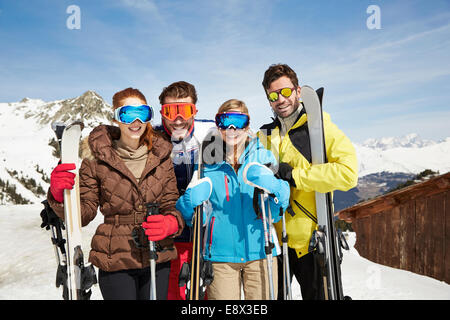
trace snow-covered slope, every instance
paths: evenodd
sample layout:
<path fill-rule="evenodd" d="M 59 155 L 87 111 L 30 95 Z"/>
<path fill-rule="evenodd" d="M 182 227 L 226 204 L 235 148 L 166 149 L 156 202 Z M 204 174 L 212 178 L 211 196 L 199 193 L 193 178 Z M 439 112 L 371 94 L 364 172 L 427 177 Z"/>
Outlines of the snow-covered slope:
<path fill-rule="evenodd" d="M 10 172 L 16 171 L 20 175 L 35 179 L 46 190 L 48 186 L 37 171 L 35 166 L 38 166 L 48 173 L 50 169 L 55 163 L 55 159 L 52 155 L 52 149 L 48 144 L 50 136 L 53 134 L 49 126 L 45 127 L 38 124 L 34 118 L 25 116 L 29 110 L 36 110 L 46 103 L 41 100 L 35 100 L 25 99 L 20 102 L 8 104 L 4 103 L 0 104 L 0 179 L 16 186 L 17 192 L 32 202 L 39 201 L 38 196 L 34 194 L 11 176 Z M 2 200 L 8 202 L 6 198 Z"/>
<path fill-rule="evenodd" d="M 24 299 L 61 300 L 61 288 L 57 289 L 55 285 L 56 263 L 50 237 L 49 231 L 40 228 L 41 219 L 39 215 L 43 205 L 37 204 L 31 205 L 10 205 L 0 206 L 0 225 L 3 229 L 0 233 L 0 243 L 3 247 L 0 251 L 0 299 Z M 377 264 L 359 256 L 354 246 L 356 239 L 354 233 L 348 233 L 348 242 L 352 250 L 344 252 L 342 270 L 344 293 L 356 300 L 374 300 L 429 299 L 450 300 L 450 285 L 440 281 L 406 271 L 392 268 Z M 96 218 L 83 230 L 83 249 L 87 257 L 90 248 L 90 240 L 96 228 L 103 220 L 102 214 L 98 214 Z M 300 287 L 294 279 L 293 284 L 293 299 L 301 299 Z M 99 287 L 93 286 L 92 300 L 102 299 Z"/>

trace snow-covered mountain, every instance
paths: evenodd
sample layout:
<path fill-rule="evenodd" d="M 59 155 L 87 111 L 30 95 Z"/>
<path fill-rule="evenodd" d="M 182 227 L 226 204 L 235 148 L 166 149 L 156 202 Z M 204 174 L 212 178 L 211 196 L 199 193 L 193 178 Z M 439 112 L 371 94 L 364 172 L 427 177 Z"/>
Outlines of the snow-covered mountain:
<path fill-rule="evenodd" d="M 380 172 L 399 172 L 416 174 L 426 169 L 429 169 L 443 173 L 450 171 L 450 137 L 438 142 L 420 139 L 417 134 L 412 134 L 398 138 L 394 138 L 370 139 L 362 144 L 355 144 L 355 148 L 358 156 L 359 168 L 359 176 L 363 176 Z"/>
<path fill-rule="evenodd" d="M 94 127 L 101 123 L 111 123 L 112 115 L 112 108 L 103 98 L 93 91 L 88 91 L 77 97 L 69 99 L 46 102 L 39 99 L 24 98 L 20 102 L 6 103 L 0 103 L 0 205 L 5 204 L 37 203 L 43 200 L 48 186 L 51 171 L 58 161 L 53 155 L 56 142 L 50 124 L 55 121 L 69 122 L 73 120 L 82 119 L 85 125 L 82 136 L 87 136 Z M 416 174 L 426 169 L 430 169 L 444 173 L 450 170 L 450 137 L 440 142 L 421 139 L 417 134 L 410 134 L 405 136 L 397 138 L 368 139 L 363 144 L 355 144 L 359 163 L 359 176 L 364 177 L 383 172 L 392 173 Z M 397 180 L 400 175 L 393 175 Z M 381 178 L 376 175 L 376 182 Z M 389 186 L 390 177 L 386 182 Z M 364 184 L 364 178 L 359 181 Z"/>
<path fill-rule="evenodd" d="M 358 185 L 346 192 L 335 191 L 334 203 L 336 211 L 349 207 L 362 200 L 366 200 L 385 193 L 408 180 L 413 179 L 418 174 L 428 169 L 441 174 L 450 171 L 450 137 L 439 142 L 421 139 L 417 134 L 409 134 L 402 137 L 393 137 L 377 139 L 369 139 L 361 144 L 354 144 L 357 153 L 359 168 L 359 174 Z"/>
<path fill-rule="evenodd" d="M 406 148 L 421 148 L 433 145 L 438 143 L 432 140 L 422 139 L 419 135 L 415 133 L 411 133 L 400 137 L 384 137 L 379 139 L 373 138 L 368 139 L 363 142 L 361 146 L 367 147 L 378 150 L 385 150 L 403 147 Z"/>
<path fill-rule="evenodd" d="M 101 123 L 110 123 L 112 118 L 112 109 L 99 95 L 92 91 L 88 91 L 78 97 L 69 99 L 47 102 L 37 99 L 24 98 L 20 102 L 6 103 L 0 103 L 0 204 L 16 203 L 34 203 L 42 201 L 48 188 L 49 179 L 51 171 L 58 161 L 53 155 L 54 149 L 51 145 L 56 145 L 55 136 L 50 124 L 55 121 L 68 122 L 82 118 L 86 126 L 82 136 L 87 136 L 91 129 Z"/>

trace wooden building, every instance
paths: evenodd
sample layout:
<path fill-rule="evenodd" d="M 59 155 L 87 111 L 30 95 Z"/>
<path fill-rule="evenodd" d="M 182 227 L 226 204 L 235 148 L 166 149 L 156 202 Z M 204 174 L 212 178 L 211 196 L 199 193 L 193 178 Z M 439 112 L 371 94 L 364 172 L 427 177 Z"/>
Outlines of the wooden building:
<path fill-rule="evenodd" d="M 393 267 L 432 277 L 450 284 L 450 172 L 430 179 L 355 205 L 337 213 L 340 219 L 351 223 L 357 237 L 355 247 L 362 256 L 374 262 Z"/>

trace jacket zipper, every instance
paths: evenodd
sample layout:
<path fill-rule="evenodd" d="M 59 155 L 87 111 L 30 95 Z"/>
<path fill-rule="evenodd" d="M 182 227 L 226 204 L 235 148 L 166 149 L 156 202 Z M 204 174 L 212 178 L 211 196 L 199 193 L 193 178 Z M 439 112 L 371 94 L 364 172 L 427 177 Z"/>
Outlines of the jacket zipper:
<path fill-rule="evenodd" d="M 213 231 L 215 219 L 215 217 L 212 217 L 211 222 L 210 234 L 209 241 L 208 249 L 209 253 L 209 258 L 211 258 L 211 253 L 212 241 Z"/>
<path fill-rule="evenodd" d="M 226 198 L 228 202 L 230 201 L 229 192 L 228 181 L 229 183 L 228 178 L 226 174 L 224 177 L 225 184 L 226 194 Z"/>
<path fill-rule="evenodd" d="M 317 220 L 311 212 L 310 212 L 304 207 L 296 200 L 294 198 L 294 202 L 301 211 L 309 218 L 314 222 L 317 224 Z"/>

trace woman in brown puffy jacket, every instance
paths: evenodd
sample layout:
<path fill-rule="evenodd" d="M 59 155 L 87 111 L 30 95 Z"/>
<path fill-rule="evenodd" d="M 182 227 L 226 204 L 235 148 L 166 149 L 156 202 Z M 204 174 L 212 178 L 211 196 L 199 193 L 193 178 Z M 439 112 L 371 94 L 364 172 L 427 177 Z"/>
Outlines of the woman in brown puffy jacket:
<path fill-rule="evenodd" d="M 150 122 L 153 113 L 146 101 L 145 96 L 137 89 L 128 88 L 113 95 L 114 121 L 118 126 L 101 125 L 93 129 L 88 138 L 82 145 L 83 159 L 79 172 L 82 225 L 86 225 L 96 217 L 98 207 L 104 216 L 104 223 L 99 225 L 92 240 L 89 261 L 99 269 L 99 285 L 104 299 L 149 299 L 150 289 L 149 249 L 137 247 L 132 236 L 133 229 L 143 227 L 149 240 L 156 242 L 157 255 L 156 276 L 157 299 L 166 299 L 171 260 L 177 257 L 177 253 L 172 239 L 180 234 L 184 226 L 184 221 L 181 215 L 175 208 L 178 195 L 176 180 L 170 155 L 172 144 L 153 131 Z M 48 202 L 60 218 L 64 218 L 63 201 L 63 190 L 73 188 L 75 174 L 69 171 L 75 168 L 75 164 L 60 164 L 52 171 Z M 158 203 L 161 214 L 148 217 L 144 223 L 146 203 Z"/>

